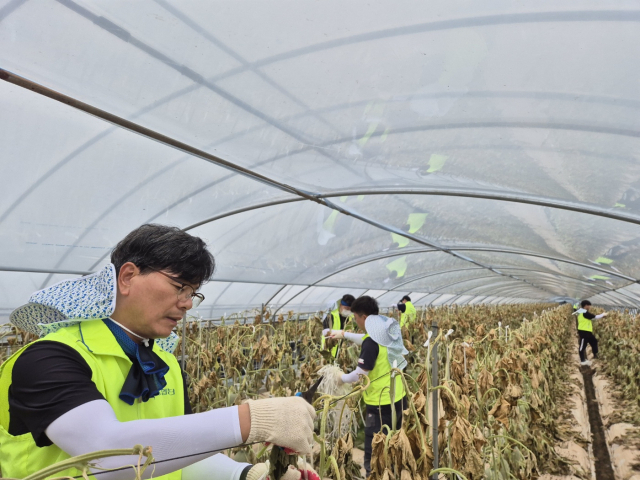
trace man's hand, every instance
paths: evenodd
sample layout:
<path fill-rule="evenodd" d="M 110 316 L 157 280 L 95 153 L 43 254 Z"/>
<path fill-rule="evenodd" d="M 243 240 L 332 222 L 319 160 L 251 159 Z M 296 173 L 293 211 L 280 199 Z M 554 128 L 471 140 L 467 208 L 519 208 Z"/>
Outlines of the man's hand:
<path fill-rule="evenodd" d="M 301 397 L 278 397 L 260 400 L 252 400 L 245 402 L 249 405 L 251 421 L 250 433 L 246 443 L 267 442 L 290 449 L 301 454 L 306 455 L 312 453 L 314 420 L 316 415 L 314 408 Z"/>
<path fill-rule="evenodd" d="M 279 480 L 320 480 L 320 477 L 315 470 L 313 470 L 310 466 L 306 466 L 306 467 L 299 462 L 297 469 L 294 465 L 290 465 L 287 471 Z"/>
<path fill-rule="evenodd" d="M 335 340 L 340 340 L 345 338 L 344 335 L 344 330 L 333 330 L 332 332 L 331 330 L 327 336 L 327 337 Z"/>

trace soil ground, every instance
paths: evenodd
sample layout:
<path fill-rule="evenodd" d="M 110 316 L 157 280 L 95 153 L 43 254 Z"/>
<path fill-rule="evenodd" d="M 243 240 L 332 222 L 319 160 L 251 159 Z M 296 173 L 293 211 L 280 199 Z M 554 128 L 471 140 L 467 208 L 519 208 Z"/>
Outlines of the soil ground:
<path fill-rule="evenodd" d="M 596 480 L 616 480 L 605 435 L 605 429 L 600 414 L 600 410 L 593 381 L 593 375 L 594 371 L 589 367 L 582 367 L 581 371 L 584 381 L 589 419 L 592 435 L 592 449 L 595 460 L 595 470 Z"/>

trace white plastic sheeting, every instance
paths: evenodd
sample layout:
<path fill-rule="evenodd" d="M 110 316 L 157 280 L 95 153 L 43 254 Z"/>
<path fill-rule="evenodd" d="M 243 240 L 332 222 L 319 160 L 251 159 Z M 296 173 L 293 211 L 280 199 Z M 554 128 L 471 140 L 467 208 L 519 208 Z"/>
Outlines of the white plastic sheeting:
<path fill-rule="evenodd" d="M 475 2 L 361 1 L 172 1 L 0 0 L 0 319 L 27 299 L 31 292 L 68 276 L 94 271 L 106 262 L 114 244 L 137 225 L 154 222 L 176 225 L 208 240 L 219 264 L 215 280 L 203 288 L 207 299 L 198 311 L 204 318 L 262 306 L 311 311 L 346 293 L 375 292 L 384 306 L 411 292 L 417 304 L 494 303 L 586 298 L 610 305 L 638 305 L 640 269 L 640 8 L 632 1 Z"/>

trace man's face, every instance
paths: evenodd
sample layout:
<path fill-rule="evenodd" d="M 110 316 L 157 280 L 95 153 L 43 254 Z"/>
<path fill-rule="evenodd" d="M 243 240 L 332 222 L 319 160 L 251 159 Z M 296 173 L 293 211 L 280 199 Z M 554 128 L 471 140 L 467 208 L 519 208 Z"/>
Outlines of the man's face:
<path fill-rule="evenodd" d="M 585 305 L 583 308 L 587 311 L 589 311 L 591 307 L 591 305 Z"/>
<path fill-rule="evenodd" d="M 136 271 L 131 277 L 128 288 L 127 301 L 128 319 L 129 327 L 139 335 L 150 338 L 165 338 L 169 336 L 185 312 L 192 308 L 192 301 L 190 297 L 186 299 L 178 297 L 178 293 L 183 284 L 191 286 L 196 291 L 198 286 L 190 284 L 178 279 L 172 272 L 166 271 L 140 274 L 136 266 Z"/>
<path fill-rule="evenodd" d="M 367 317 L 365 314 L 354 313 L 354 318 L 356 322 L 356 323 L 361 331 L 366 332 L 365 326 L 365 322 Z"/>
<path fill-rule="evenodd" d="M 341 316 L 345 318 L 349 317 L 351 314 L 350 308 L 348 307 L 341 306 L 340 311 Z"/>

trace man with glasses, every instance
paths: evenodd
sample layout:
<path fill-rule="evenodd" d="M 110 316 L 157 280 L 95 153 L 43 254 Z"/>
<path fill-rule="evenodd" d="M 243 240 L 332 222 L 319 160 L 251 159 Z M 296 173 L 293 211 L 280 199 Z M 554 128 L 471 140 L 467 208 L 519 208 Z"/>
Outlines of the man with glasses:
<path fill-rule="evenodd" d="M 110 264 L 97 274 L 62 282 L 35 293 L 28 304 L 14 311 L 10 321 L 26 331 L 36 326 L 49 334 L 20 350 L 0 367 L 0 467 L 4 477 L 23 478 L 43 468 L 71 457 L 105 449 L 127 449 L 139 444 L 152 447 L 156 465 L 146 470 L 144 477 L 158 477 L 174 480 L 226 479 L 233 480 L 257 480 L 266 476 L 266 466 L 237 463 L 216 452 L 245 443 L 269 442 L 306 454 L 311 452 L 315 410 L 300 397 L 275 398 L 248 402 L 242 405 L 192 414 L 185 382 L 176 357 L 161 348 L 185 313 L 205 299 L 197 289 L 213 275 L 215 264 L 203 241 L 176 228 L 157 225 L 143 225 L 126 236 L 113 250 Z M 102 470 L 137 464 L 137 457 L 109 457 L 95 462 Z M 108 471 L 90 471 L 99 480 L 123 480 L 132 478 L 131 468 Z M 55 475 L 82 478 L 82 470 L 70 468 Z"/>

